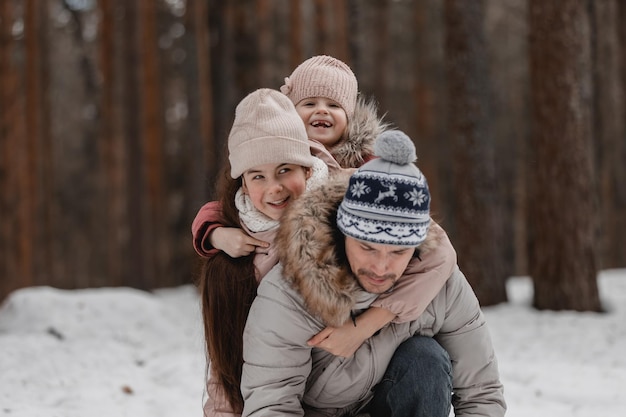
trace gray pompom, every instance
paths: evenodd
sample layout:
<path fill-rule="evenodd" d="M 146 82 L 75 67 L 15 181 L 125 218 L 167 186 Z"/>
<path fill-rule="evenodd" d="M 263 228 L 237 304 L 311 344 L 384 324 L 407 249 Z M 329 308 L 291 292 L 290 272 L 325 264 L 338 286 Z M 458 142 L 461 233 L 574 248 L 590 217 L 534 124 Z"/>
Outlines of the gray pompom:
<path fill-rule="evenodd" d="M 404 132 L 397 130 L 388 130 L 379 135 L 374 144 L 374 154 L 383 159 L 401 165 L 405 165 L 415 161 L 417 159 L 415 146 L 412 141 Z"/>

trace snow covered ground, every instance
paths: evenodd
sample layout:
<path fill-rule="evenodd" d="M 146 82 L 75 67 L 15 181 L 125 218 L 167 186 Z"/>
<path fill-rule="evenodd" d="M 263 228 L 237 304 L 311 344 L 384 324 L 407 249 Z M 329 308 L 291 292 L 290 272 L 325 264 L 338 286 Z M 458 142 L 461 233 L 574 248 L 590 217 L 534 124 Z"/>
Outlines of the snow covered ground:
<path fill-rule="evenodd" d="M 159 417 L 202 416 L 204 364 L 203 341 L 198 302 L 194 287 L 184 286 L 150 293 L 127 288 L 108 288 L 65 291 L 47 287 L 33 287 L 16 291 L 0 306 L 0 416 L 13 417 Z M 607 314 L 560 312 L 536 312 L 529 307 L 532 291 L 530 279 L 523 277 L 511 278 L 508 283 L 509 303 L 485 309 L 499 361 L 510 417 L 588 417 L 625 415 L 626 397 L 623 393 L 626 379 L 626 269 L 602 271 L 599 278 L 599 286 Z"/>

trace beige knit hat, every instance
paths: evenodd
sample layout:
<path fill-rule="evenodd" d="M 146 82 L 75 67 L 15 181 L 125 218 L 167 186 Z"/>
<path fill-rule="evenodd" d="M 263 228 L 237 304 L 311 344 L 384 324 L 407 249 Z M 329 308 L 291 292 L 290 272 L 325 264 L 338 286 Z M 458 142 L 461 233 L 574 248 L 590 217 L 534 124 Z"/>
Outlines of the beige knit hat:
<path fill-rule="evenodd" d="M 358 86 L 357 80 L 350 67 L 343 62 L 330 56 L 321 55 L 310 58 L 299 65 L 293 72 L 290 77 L 285 78 L 285 83 L 280 89 L 296 106 L 301 100 L 312 97 L 324 97 L 339 103 L 351 120 L 356 105 Z"/>
<path fill-rule="evenodd" d="M 311 153 L 305 127 L 292 102 L 279 92 L 272 89 L 263 88 L 252 92 L 241 101 L 236 108 L 235 119 L 228 138 L 229 159 L 231 166 L 231 177 L 235 179 L 254 166 L 271 163 L 290 163 L 308 167 L 313 165 L 313 157 Z"/>

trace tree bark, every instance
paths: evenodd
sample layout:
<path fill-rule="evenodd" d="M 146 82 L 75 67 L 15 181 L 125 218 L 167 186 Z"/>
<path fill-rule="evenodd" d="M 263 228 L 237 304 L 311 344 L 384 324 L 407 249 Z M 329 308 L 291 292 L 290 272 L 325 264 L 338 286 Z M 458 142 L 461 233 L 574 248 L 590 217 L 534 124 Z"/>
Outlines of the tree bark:
<path fill-rule="evenodd" d="M 0 277 L 0 298 L 19 286 L 32 285 L 32 267 L 28 247 L 29 235 L 19 236 L 24 232 L 21 227 L 25 214 L 21 211 L 24 203 L 21 199 L 29 197 L 21 194 L 26 190 L 20 190 L 20 178 L 23 174 L 19 168 L 25 152 L 24 148 L 26 141 L 25 103 L 22 91 L 23 81 L 21 75 L 24 71 L 15 58 L 15 51 L 19 48 L 11 30 L 15 23 L 13 3 L 10 1 L 0 2 L 0 74 L 0 214 L 4 220 L 0 224 Z M 26 26 L 24 30 L 32 29 Z"/>
<path fill-rule="evenodd" d="M 449 118 L 452 146 L 453 196 L 456 234 L 451 237 L 458 254 L 459 264 L 475 291 L 482 305 L 491 305 L 506 301 L 505 278 L 503 274 L 503 259 L 499 229 L 501 218 L 501 201 L 495 179 L 494 141 L 489 122 L 490 106 L 490 89 L 488 77 L 487 54 L 483 30 L 484 20 L 484 8 L 483 1 L 446 0 L 444 15 L 447 33 L 445 42 L 447 61 Z"/>
<path fill-rule="evenodd" d="M 529 4 L 529 40 L 532 122 L 533 130 L 530 143 L 530 160 L 534 164 L 529 170 L 528 218 L 530 242 L 529 255 L 529 270 L 535 286 L 534 305 L 537 309 L 601 311 L 596 278 L 597 266 L 596 257 L 597 241 L 595 236 L 596 214 L 594 210 L 597 194 L 594 184 L 594 173 L 591 140 L 591 86 L 590 23 L 587 2 L 582 0 L 564 0 L 559 3 L 531 0 Z"/>
<path fill-rule="evenodd" d="M 450 193 L 447 164 L 441 163 L 451 152 L 450 143 L 447 139 L 446 122 L 447 101 L 445 79 L 445 73 L 440 70 L 445 63 L 443 37 L 444 33 L 441 2 L 437 0 L 415 1 L 413 16 L 414 43 L 411 51 L 415 58 L 415 67 L 412 73 L 414 88 L 410 99 L 414 104 L 414 111 L 408 115 L 407 124 L 413 128 L 418 158 L 418 165 L 428 180 L 431 196 L 431 212 L 449 234 L 453 234 L 450 205 L 445 203 Z"/>
<path fill-rule="evenodd" d="M 526 229 L 526 180 L 524 172 L 526 168 L 526 146 L 529 132 L 528 125 L 529 84 L 527 58 L 527 0 L 486 0 L 486 33 L 488 41 L 490 60 L 489 72 L 493 95 L 493 105 L 490 114 L 490 124 L 495 140 L 496 168 L 499 192 L 503 200 L 503 210 L 506 214 L 506 220 L 501 222 L 502 236 L 511 237 L 502 240 L 505 267 L 504 276 L 523 275 L 527 274 Z"/>

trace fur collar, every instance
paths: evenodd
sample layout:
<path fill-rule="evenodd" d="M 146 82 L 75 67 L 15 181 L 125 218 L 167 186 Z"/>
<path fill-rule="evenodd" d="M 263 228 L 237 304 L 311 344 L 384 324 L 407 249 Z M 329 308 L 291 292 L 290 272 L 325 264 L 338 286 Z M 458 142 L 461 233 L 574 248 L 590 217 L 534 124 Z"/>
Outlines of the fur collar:
<path fill-rule="evenodd" d="M 353 116 L 349 124 L 348 135 L 330 150 L 332 155 L 342 168 L 357 168 L 373 157 L 373 145 L 375 140 L 381 133 L 389 128 L 389 124 L 383 121 L 383 117 L 379 117 L 376 103 L 373 99 L 367 100 L 359 95 Z"/>
<path fill-rule="evenodd" d="M 284 278 L 301 294 L 310 313 L 321 319 L 326 325 L 340 326 L 347 320 L 356 302 L 355 298 L 360 289 L 344 258 L 343 251 L 343 236 L 335 226 L 336 212 L 348 186 L 349 174 L 337 173 L 329 182 L 314 190 L 306 192 L 293 202 L 282 217 L 275 242 L 277 251 L 280 255 Z M 426 241 L 420 245 L 420 252 L 424 253 L 436 245 L 440 238 L 430 227 Z"/>

